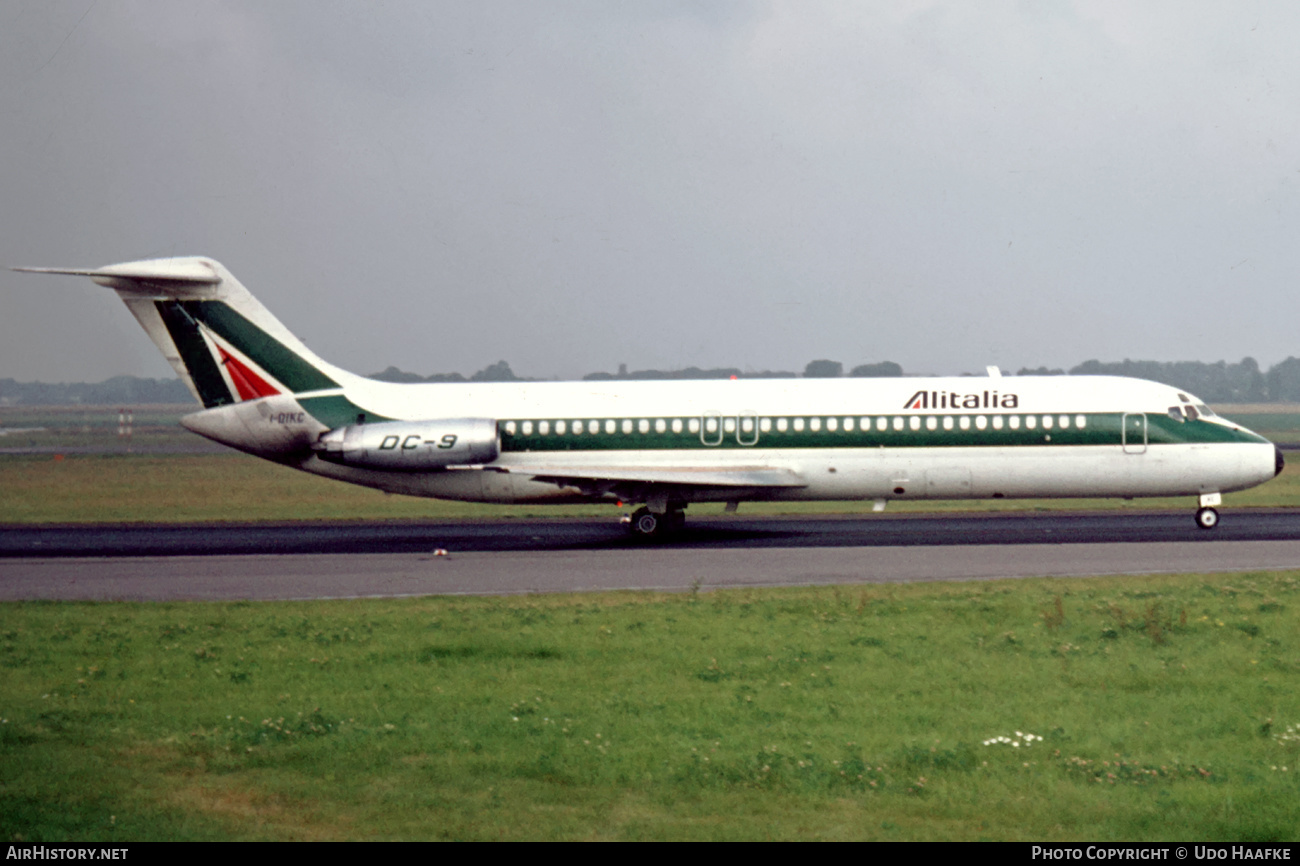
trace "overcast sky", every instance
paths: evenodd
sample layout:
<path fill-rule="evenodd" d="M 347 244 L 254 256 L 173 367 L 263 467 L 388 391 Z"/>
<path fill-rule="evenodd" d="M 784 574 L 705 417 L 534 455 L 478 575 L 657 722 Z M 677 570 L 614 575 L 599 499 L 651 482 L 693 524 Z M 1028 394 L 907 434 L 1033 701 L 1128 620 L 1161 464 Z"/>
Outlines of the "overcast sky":
<path fill-rule="evenodd" d="M 1300 353 L 1300 5 L 1293 2 L 548 2 L 68 2 L 0 0 L 0 265 L 90 266 L 178 254 L 216 257 L 320 355 L 348 369 L 470 373 L 503 358 L 521 375 L 572 378 L 596 370 L 713 366 L 797 370 L 816 357 L 856 364 L 893 359 L 910 372 L 953 373 L 1127 358 L 1212 361 L 1253 355 L 1265 366 Z M 0 275 L 0 377 L 50 381 L 98 380 L 117 373 L 167 377 L 171 371 L 114 295 L 82 278 Z"/>

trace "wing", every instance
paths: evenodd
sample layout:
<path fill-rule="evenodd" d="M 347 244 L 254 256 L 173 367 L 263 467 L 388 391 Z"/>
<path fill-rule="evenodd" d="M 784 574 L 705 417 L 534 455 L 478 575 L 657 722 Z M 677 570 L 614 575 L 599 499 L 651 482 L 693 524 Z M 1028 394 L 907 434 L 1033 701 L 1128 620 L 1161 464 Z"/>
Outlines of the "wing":
<path fill-rule="evenodd" d="M 722 494 L 751 496 L 766 490 L 785 489 L 806 487 L 808 483 L 792 470 L 766 466 L 713 466 L 655 467 L 616 465 L 612 466 L 554 466 L 509 467 L 510 472 L 529 476 L 532 480 L 580 489 L 587 495 L 615 495 L 631 501 L 644 501 L 657 497 L 677 495 L 688 501 L 697 497 L 690 495 L 696 492 L 712 494 L 704 498 L 717 498 Z"/>

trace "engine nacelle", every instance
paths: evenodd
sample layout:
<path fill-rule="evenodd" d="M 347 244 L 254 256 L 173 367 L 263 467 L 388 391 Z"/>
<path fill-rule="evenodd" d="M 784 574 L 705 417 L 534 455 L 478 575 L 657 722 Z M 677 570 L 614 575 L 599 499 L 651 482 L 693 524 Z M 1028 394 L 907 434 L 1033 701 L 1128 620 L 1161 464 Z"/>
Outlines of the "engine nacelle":
<path fill-rule="evenodd" d="M 481 464 L 495 460 L 500 451 L 496 422 L 490 419 L 442 419 L 355 424 L 336 429 L 322 435 L 313 448 L 321 459 L 347 465 L 387 471 L 416 472 L 442 469 L 452 465 Z"/>

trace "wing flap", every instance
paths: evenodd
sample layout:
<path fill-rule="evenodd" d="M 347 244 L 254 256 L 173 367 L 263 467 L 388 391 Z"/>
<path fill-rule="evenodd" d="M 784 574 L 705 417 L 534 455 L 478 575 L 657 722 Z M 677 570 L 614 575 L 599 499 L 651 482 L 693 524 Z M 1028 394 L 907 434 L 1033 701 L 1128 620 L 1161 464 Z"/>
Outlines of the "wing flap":
<path fill-rule="evenodd" d="M 568 466 L 564 467 L 532 467 L 510 468 L 509 471 L 529 475 L 537 481 L 576 486 L 606 482 L 693 487 L 776 488 L 798 488 L 807 486 L 807 482 L 792 470 L 772 467 L 718 467 Z"/>

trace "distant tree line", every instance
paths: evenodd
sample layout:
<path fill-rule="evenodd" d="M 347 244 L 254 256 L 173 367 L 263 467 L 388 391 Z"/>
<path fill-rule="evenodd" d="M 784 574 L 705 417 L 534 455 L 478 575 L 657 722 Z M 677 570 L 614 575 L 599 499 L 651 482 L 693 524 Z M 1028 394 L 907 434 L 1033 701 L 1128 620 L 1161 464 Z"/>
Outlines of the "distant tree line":
<path fill-rule="evenodd" d="M 619 373 L 615 374 L 600 372 L 588 374 L 582 378 L 586 381 L 636 380 L 724 379 L 737 378 L 760 379 L 783 378 L 797 378 L 799 374 L 789 371 L 743 371 L 738 368 L 719 368 L 703 369 L 696 367 L 667 371 L 651 369 L 628 372 L 626 365 L 620 365 Z M 852 369 L 848 375 L 852 377 L 900 377 L 904 375 L 901 366 L 893 362 L 886 361 L 881 363 L 861 365 Z M 843 366 L 840 362 L 822 359 L 808 362 L 802 375 L 806 378 L 835 378 L 843 376 Z"/>
<path fill-rule="evenodd" d="M 194 400 L 186 386 L 178 379 L 153 379 L 122 375 L 97 383 L 66 383 L 18 382 L 11 378 L 0 379 L 0 405 L 103 405 L 116 404 L 131 405 L 188 403 Z"/>
<path fill-rule="evenodd" d="M 467 378 L 460 373 L 421 375 L 403 371 L 391 365 L 382 372 L 371 374 L 368 378 L 386 382 L 409 383 L 483 382 L 524 382 L 538 380 L 516 376 L 507 361 L 501 360 L 473 374 Z"/>
<path fill-rule="evenodd" d="M 1300 360 L 1292 356 L 1263 372 L 1253 358 L 1247 357 L 1236 363 L 1134 361 L 1108 362 L 1089 360 L 1066 371 L 1058 368 L 1022 368 L 1014 375 L 1113 375 L 1153 380 L 1185 390 L 1210 403 L 1300 402 Z M 99 383 L 22 383 L 10 378 L 0 380 L 0 405 L 136 405 L 154 403 L 191 403 L 190 391 L 177 379 L 154 379 L 118 376 Z M 822 358 L 808 363 L 802 374 L 786 371 L 744 371 L 738 368 L 687 368 L 675 370 L 629 370 L 621 364 L 617 373 L 595 372 L 582 377 L 586 381 L 609 381 L 798 378 L 837 378 L 845 376 L 843 363 Z M 504 359 L 467 377 L 457 373 L 421 376 L 391 366 L 369 378 L 390 382 L 522 382 L 539 380 L 517 376 Z M 897 363 L 886 361 L 852 367 L 846 376 L 867 378 L 903 377 L 905 372 Z"/>
<path fill-rule="evenodd" d="M 1068 375 L 1109 375 L 1139 378 L 1163 383 L 1185 390 L 1210 403 L 1300 402 L 1300 359 L 1290 357 L 1263 372 L 1254 358 L 1247 357 L 1235 364 L 1222 361 L 1213 363 L 1197 362 L 1164 362 L 1127 360 L 1107 363 L 1092 359 L 1070 369 Z M 1041 368 L 1035 369 L 1021 369 L 1016 375 L 1063 375 L 1065 370 Z"/>

